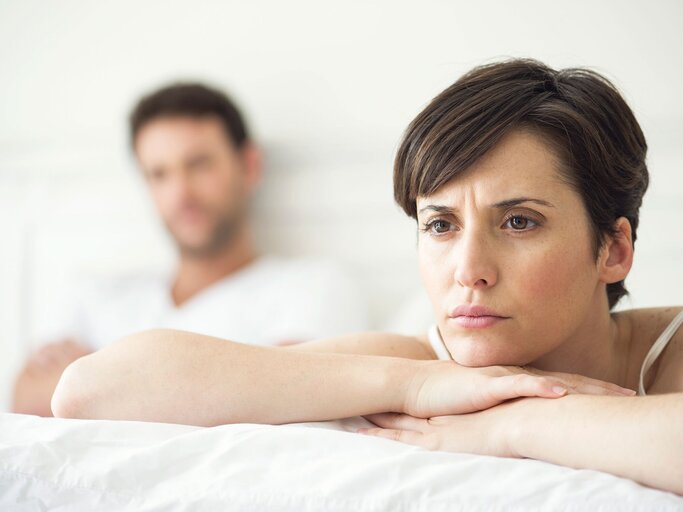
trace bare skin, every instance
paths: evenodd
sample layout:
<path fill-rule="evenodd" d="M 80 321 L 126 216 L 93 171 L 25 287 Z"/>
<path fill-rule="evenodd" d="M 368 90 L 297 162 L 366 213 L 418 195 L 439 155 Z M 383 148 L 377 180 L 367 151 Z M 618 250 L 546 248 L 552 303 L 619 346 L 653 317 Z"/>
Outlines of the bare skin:
<path fill-rule="evenodd" d="M 212 118 L 167 117 L 151 121 L 140 130 L 135 142 L 136 155 L 155 206 L 179 250 L 179 260 L 171 291 L 173 302 L 180 306 L 213 284 L 253 262 L 257 255 L 247 213 L 248 202 L 259 182 L 261 174 L 261 157 L 256 147 L 248 142 L 241 148 L 235 148 L 219 120 Z M 69 364 L 92 350 L 78 339 L 46 344 L 31 355 L 16 377 L 12 398 L 12 412 L 51 416 L 50 400 L 62 372 Z M 293 344 L 298 340 L 285 340 Z"/>
<path fill-rule="evenodd" d="M 654 340 L 682 308 L 678 307 L 609 314 L 606 286 L 626 278 L 633 262 L 633 248 L 630 223 L 623 217 L 615 220 L 615 235 L 607 237 L 596 258 L 592 248 L 589 221 L 577 192 L 560 178 L 556 156 L 532 131 L 512 131 L 464 175 L 446 184 L 429 197 L 417 197 L 418 221 L 422 227 L 419 243 L 421 277 L 435 309 L 440 332 L 455 362 L 468 366 L 512 364 L 543 371 L 567 371 L 636 389 L 643 360 Z M 678 427 L 683 419 L 683 360 L 680 355 L 680 330 L 647 378 L 647 391 L 661 394 L 616 401 L 594 396 L 568 397 L 559 401 L 522 400 L 478 413 L 424 420 L 398 415 L 372 416 L 378 427 L 364 433 L 401 440 L 426 447 L 503 456 L 531 457 L 574 467 L 598 469 L 630 478 L 651 486 L 683 494 L 683 438 Z M 492 321 L 484 328 L 476 328 L 453 312 L 460 303 L 490 307 Z"/>
<path fill-rule="evenodd" d="M 513 457 L 531 457 L 569 466 L 607 471 L 658 488 L 683 494 L 683 438 L 678 427 L 683 421 L 683 362 L 680 358 L 680 332 L 664 354 L 649 390 L 665 394 L 641 397 L 617 390 L 617 384 L 636 387 L 638 370 L 649 347 L 681 307 L 609 314 L 606 285 L 626 278 L 634 256 L 629 222 L 622 218 L 615 223 L 616 234 L 608 238 L 596 256 L 591 250 L 589 225 L 577 192 L 557 178 L 557 163 L 551 151 L 527 132 L 514 132 L 477 163 L 477 170 L 443 186 L 432 196 L 418 199 L 420 228 L 419 257 L 421 276 L 434 307 L 440 332 L 454 361 L 434 361 L 435 356 L 425 339 L 375 333 L 315 342 L 290 348 L 259 348 L 178 332 L 150 332 L 132 336 L 100 352 L 80 359 L 66 370 L 52 399 L 56 416 L 186 422 L 209 425 L 239 421 L 276 423 L 317 420 L 391 412 L 370 417 L 379 427 L 365 432 L 432 448 Z M 483 327 L 455 310 L 464 305 L 486 306 L 495 318 Z M 548 393 L 558 386 L 570 391 L 553 397 Z M 519 199 L 541 196 L 542 203 Z"/>
<path fill-rule="evenodd" d="M 61 342 L 43 346 L 32 354 L 27 361 L 25 366 L 17 377 L 13 391 L 11 410 L 16 413 L 27 414 L 33 414 L 45 417 L 53 416 L 50 407 L 50 400 L 63 371 L 70 363 L 81 357 L 90 353 L 90 349 L 71 340 L 66 340 Z"/>
<path fill-rule="evenodd" d="M 408 412 L 425 418 L 436 414 L 473 412 L 521 396 L 561 397 L 568 393 L 590 393 L 602 395 L 632 396 L 634 392 L 612 384 L 576 375 L 548 372 L 544 377 L 516 367 L 467 368 L 449 361 L 436 361 L 419 338 L 381 333 L 366 333 L 306 343 L 286 348 L 252 346 L 181 331 L 155 330 L 133 335 L 73 363 L 64 373 L 52 399 L 53 412 L 60 417 L 157 421 L 208 426 L 237 422 L 278 423 L 322 420 L 387 411 Z"/>
<path fill-rule="evenodd" d="M 169 232 L 178 246 L 180 259 L 172 290 L 173 301 L 179 306 L 207 287 L 253 261 L 256 256 L 252 230 L 248 221 L 248 204 L 260 180 L 261 170 L 260 153 L 249 141 L 239 149 L 226 137 L 224 127 L 217 118 L 165 117 L 148 122 L 138 133 L 135 143 L 135 151 L 153 202 Z"/>
<path fill-rule="evenodd" d="M 479 410 L 501 412 L 507 410 L 495 404 L 515 404 L 514 398 L 525 396 L 544 398 L 540 402 L 562 402 L 565 395 L 608 397 L 618 400 L 633 396 L 634 392 L 609 383 L 579 375 L 513 367 L 468 368 L 449 361 L 437 361 L 425 338 L 376 333 L 368 333 L 306 343 L 286 348 L 249 346 L 185 332 L 162 330 L 133 335 L 98 352 L 80 359 L 66 370 L 53 397 L 52 408 L 57 417 L 134 420 L 172 422 L 209 426 L 235 422 L 278 423 L 321 420 L 391 411 L 406 414 L 413 418 L 476 418 Z M 652 320 L 645 330 L 650 330 L 670 316 L 671 310 L 659 309 L 646 312 L 625 312 L 620 315 L 644 315 Z M 482 426 L 482 432 L 498 440 L 499 430 Z M 378 430 L 374 434 L 385 436 L 392 431 Z M 448 450 L 447 444 L 426 446 Z M 465 448 L 458 446 L 463 451 L 476 451 L 476 447 Z M 381 423 L 383 416 L 368 416 Z"/>
<path fill-rule="evenodd" d="M 645 381 L 648 396 L 620 400 L 605 396 L 574 395 L 557 401 L 530 399 L 514 401 L 474 414 L 441 416 L 424 419 L 405 414 L 381 414 L 366 416 L 378 427 L 359 432 L 437 450 L 465 452 L 510 457 L 539 459 L 576 468 L 596 469 L 638 481 L 646 485 L 683 495 L 683 485 L 681 481 L 683 444 L 679 428 L 683 415 L 683 330 L 678 330 Z M 630 335 L 623 340 L 623 347 L 633 346 L 632 356 L 627 357 L 625 380 L 637 387 L 641 361 L 660 333 L 683 308 L 672 308 L 656 308 L 619 313 L 619 321 L 628 323 Z"/>

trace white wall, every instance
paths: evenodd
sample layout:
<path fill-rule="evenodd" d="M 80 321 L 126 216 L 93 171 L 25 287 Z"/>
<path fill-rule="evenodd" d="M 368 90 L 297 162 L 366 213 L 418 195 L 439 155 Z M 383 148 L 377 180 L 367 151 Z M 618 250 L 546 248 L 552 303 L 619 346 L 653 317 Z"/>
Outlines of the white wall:
<path fill-rule="evenodd" d="M 414 237 L 411 225 L 391 202 L 391 157 L 404 126 L 428 100 L 471 66 L 504 56 L 532 56 L 555 66 L 589 65 L 613 78 L 634 108 L 649 139 L 652 183 L 643 207 L 636 262 L 628 283 L 634 306 L 680 303 L 683 253 L 682 227 L 683 102 L 679 99 L 683 57 L 683 4 L 677 1 L 473 2 L 424 1 L 411 3 L 386 0 L 358 2 L 271 1 L 237 2 L 120 1 L 114 2 L 7 0 L 0 2 L 0 224 L 0 407 L 11 375 L 25 349 L 25 341 L 68 294 L 75 279 L 171 261 L 172 255 L 150 208 L 127 151 L 125 125 L 127 112 L 140 93 L 167 81 L 184 78 L 206 80 L 227 89 L 242 105 L 268 156 L 267 178 L 256 208 L 264 247 L 288 254 L 317 254 L 341 258 L 355 271 L 371 296 L 376 320 L 381 323 L 418 285 L 414 267 Z"/>

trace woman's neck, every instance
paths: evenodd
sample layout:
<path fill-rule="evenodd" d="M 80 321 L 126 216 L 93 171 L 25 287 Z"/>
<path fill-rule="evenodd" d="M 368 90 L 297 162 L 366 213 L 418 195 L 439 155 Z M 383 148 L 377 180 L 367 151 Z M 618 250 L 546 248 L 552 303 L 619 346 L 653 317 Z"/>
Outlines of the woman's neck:
<path fill-rule="evenodd" d="M 610 314 L 607 300 L 596 300 L 596 307 L 591 307 L 588 314 L 580 326 L 556 349 L 529 364 L 541 370 L 580 374 L 592 378 L 615 383 L 622 386 L 633 387 L 634 381 L 633 369 L 629 359 L 631 334 L 628 323 Z"/>

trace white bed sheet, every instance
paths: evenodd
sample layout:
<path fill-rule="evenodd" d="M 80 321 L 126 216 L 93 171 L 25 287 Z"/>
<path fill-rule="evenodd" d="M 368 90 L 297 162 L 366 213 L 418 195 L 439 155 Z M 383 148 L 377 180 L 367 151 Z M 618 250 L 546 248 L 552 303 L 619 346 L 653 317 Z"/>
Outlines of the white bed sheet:
<path fill-rule="evenodd" d="M 595 471 L 574 470 L 541 462 L 428 451 L 388 440 L 355 434 L 356 427 L 368 425 L 361 417 L 337 421 L 279 426 L 240 424 L 209 428 L 153 423 L 48 419 L 16 414 L 0 414 L 0 510 L 5 511 L 200 511 L 376 511 L 579 510 L 623 512 L 633 510 L 683 511 L 683 498 L 644 487 L 631 481 Z"/>

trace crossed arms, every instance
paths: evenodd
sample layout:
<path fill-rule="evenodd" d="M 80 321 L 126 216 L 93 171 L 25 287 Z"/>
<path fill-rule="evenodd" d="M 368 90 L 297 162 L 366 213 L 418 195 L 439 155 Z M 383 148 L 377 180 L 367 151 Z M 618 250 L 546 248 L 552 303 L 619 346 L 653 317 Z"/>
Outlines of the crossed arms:
<path fill-rule="evenodd" d="M 541 375 L 510 367 L 466 368 L 449 361 L 433 361 L 429 348 L 415 338 L 381 334 L 366 334 L 284 348 L 256 347 L 183 332 L 161 330 L 137 334 L 71 364 L 64 373 L 51 402 L 54 414 L 61 417 L 121 419 L 184 423 L 208 426 L 235 422 L 280 423 L 322 420 L 367 414 L 379 427 L 370 433 L 432 448 L 513 457 L 530 457 L 569 466 L 607 471 L 657 488 L 683 493 L 683 434 L 678 426 L 683 424 L 683 393 L 637 398 L 617 386 L 579 376 L 556 373 Z"/>

